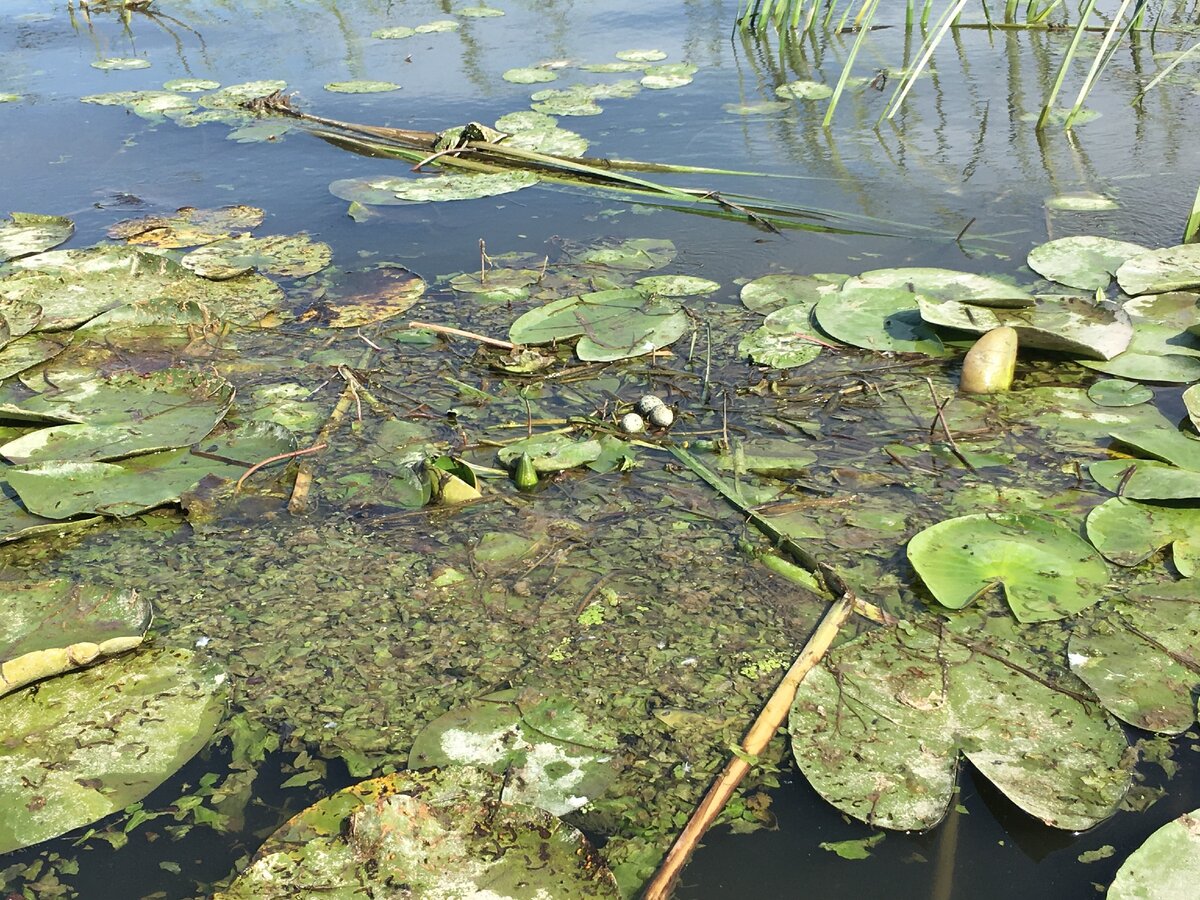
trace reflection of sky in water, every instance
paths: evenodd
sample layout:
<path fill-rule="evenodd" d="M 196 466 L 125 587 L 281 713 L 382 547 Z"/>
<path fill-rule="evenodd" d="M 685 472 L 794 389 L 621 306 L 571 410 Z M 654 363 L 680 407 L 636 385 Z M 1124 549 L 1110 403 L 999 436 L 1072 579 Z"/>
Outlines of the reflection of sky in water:
<path fill-rule="evenodd" d="M 650 233 L 675 239 L 715 277 L 759 274 L 773 263 L 803 270 L 859 269 L 913 261 L 983 269 L 1012 268 L 991 254 L 1017 255 L 1047 237 L 1093 231 L 1156 245 L 1176 240 L 1200 170 L 1183 129 L 1199 102 L 1190 84 L 1156 88 L 1141 113 L 1129 106 L 1140 70 L 1142 84 L 1163 66 L 1148 46 L 1116 55 L 1090 104 L 1105 114 L 1068 136 L 1053 127 L 1040 139 L 1031 125 L 1068 35 L 961 30 L 948 38 L 895 120 L 875 126 L 896 79 L 880 91 L 859 84 L 841 101 L 832 130 L 820 128 L 825 102 L 798 102 L 771 116 L 737 116 L 722 107 L 774 99 L 775 86 L 801 77 L 834 82 L 854 35 L 782 45 L 777 34 L 731 36 L 733 4 L 505 2 L 505 18 L 459 18 L 460 31 L 381 41 L 369 36 L 377 28 L 452 18 L 450 3 L 178 2 L 155 4 L 155 15 L 74 14 L 55 2 L 9 2 L 0 21 L 0 90 L 25 94 L 23 102 L 0 105 L 7 207 L 76 214 L 82 242 L 96 238 L 115 214 L 91 208 L 118 193 L 134 194 L 159 207 L 249 202 L 265 206 L 279 231 L 306 227 L 345 248 L 425 260 L 438 272 L 462 267 L 457 260 L 482 234 L 494 248 L 530 247 L 555 234 Z M 227 142 L 225 126 L 152 125 L 115 108 L 78 104 L 80 95 L 122 89 L 156 89 L 173 77 L 207 77 L 227 84 L 259 78 L 283 78 L 306 110 L 345 120 L 433 130 L 524 108 L 533 90 L 629 78 L 560 69 L 560 81 L 525 87 L 500 80 L 505 68 L 548 61 L 605 62 L 621 49 L 654 47 L 701 67 L 692 85 L 601 102 L 604 114 L 559 121 L 590 139 L 592 154 L 771 172 L 801 177 L 767 180 L 688 176 L 681 183 L 937 227 L 951 237 L 974 218 L 969 235 L 1003 235 L 1002 241 L 963 254 L 951 240 L 888 240 L 795 236 L 784 241 L 747 228 L 666 213 L 636 218 L 616 196 L 540 188 L 499 201 L 387 211 L 386 228 L 354 227 L 325 188 L 333 178 L 405 172 L 403 163 L 357 158 L 294 133 L 276 146 Z M 867 79 L 916 55 L 920 41 L 891 26 L 870 35 L 854 72 Z M 1120 211 L 1104 216 L 1044 213 L 1043 199 L 1061 189 L 1110 192 L 1123 202 Z M 355 78 L 395 80 L 401 91 L 370 95 L 329 94 L 324 83 Z M 148 70 L 102 72 L 88 64 L 108 56 L 141 56 L 154 63 Z M 1160 34 L 1154 50 L 1171 50 L 1182 39 Z M 1064 89 L 1061 102 L 1072 100 L 1083 66 Z"/>

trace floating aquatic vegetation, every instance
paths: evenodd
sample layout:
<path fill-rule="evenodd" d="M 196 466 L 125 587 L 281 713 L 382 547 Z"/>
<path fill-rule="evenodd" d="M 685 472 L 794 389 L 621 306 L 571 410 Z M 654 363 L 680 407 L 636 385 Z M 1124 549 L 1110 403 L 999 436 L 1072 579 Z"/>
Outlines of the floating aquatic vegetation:
<path fill-rule="evenodd" d="M 1182 576 L 1189 577 L 1200 571 L 1200 509 L 1155 505 L 1115 496 L 1094 509 L 1087 516 L 1087 537 L 1106 559 L 1121 566 L 1136 566 L 1171 545 L 1173 562 Z"/>
<path fill-rule="evenodd" d="M 919 294 L 929 300 L 952 300 L 979 306 L 1002 308 L 1020 308 L 1034 305 L 1034 296 L 1004 279 L 947 269 L 924 267 L 899 267 L 895 268 L 872 270 L 850 278 L 843 283 L 843 289 L 876 288 L 900 289 Z"/>
<path fill-rule="evenodd" d="M 199 93 L 215 91 L 221 87 L 220 83 L 207 79 L 187 78 L 171 79 L 161 86 L 167 91 L 183 93 Z"/>
<path fill-rule="evenodd" d="M 195 108 L 195 102 L 183 94 L 170 91 L 145 90 L 141 91 L 122 91 L 80 97 L 81 102 L 99 105 L 111 105 L 122 106 L 134 114 L 153 122 L 162 122 L 169 116 L 173 117 L 181 116 Z"/>
<path fill-rule="evenodd" d="M 738 346 L 738 355 L 749 355 L 756 363 L 776 368 L 789 368 L 804 365 L 816 359 L 827 342 L 817 336 L 812 314 L 816 302 L 799 301 L 775 310 L 767 316 L 762 326 L 742 339 Z"/>
<path fill-rule="evenodd" d="M 764 276 L 754 279 L 743 286 L 740 293 L 741 303 L 751 311 L 768 314 L 782 307 L 806 302 L 810 308 L 825 294 L 836 292 L 848 277 L 837 275 L 802 275 L 785 273 Z"/>
<path fill-rule="evenodd" d="M 328 325 L 334 328 L 355 328 L 389 320 L 407 311 L 423 296 L 426 286 L 424 280 L 406 268 L 392 263 L 382 263 L 371 267 L 349 272 L 340 272 L 326 284 L 312 286 L 315 297 L 328 311 Z"/>
<path fill-rule="evenodd" d="M 148 68 L 152 65 L 149 60 L 138 58 L 121 58 L 113 57 L 93 61 L 90 65 L 94 68 L 108 71 L 142 69 Z"/>
<path fill-rule="evenodd" d="M 834 90 L 827 85 L 819 82 L 803 80 L 799 80 L 786 83 L 775 88 L 775 94 L 781 98 L 788 100 L 806 100 L 810 101 L 826 99 L 832 96 Z"/>
<path fill-rule="evenodd" d="M 205 278 L 222 281 L 257 271 L 262 273 L 287 278 L 296 278 L 313 274 L 328 266 L 332 258 L 332 250 L 328 244 L 313 240 L 304 234 L 255 237 L 246 234 L 211 242 L 183 256 L 179 263 L 185 268 Z"/>
<path fill-rule="evenodd" d="M 408 758 L 409 769 L 454 766 L 472 766 L 489 770 L 505 778 L 500 798 L 501 802 L 526 804 L 559 816 L 575 811 L 605 792 L 616 776 L 616 736 L 606 732 L 603 723 L 593 721 L 570 699 L 531 689 L 510 689 L 480 698 L 431 722 L 416 738 Z"/>
<path fill-rule="evenodd" d="M 1178 430 L 1159 413 L 1156 421 L 1135 429 L 1112 430 L 1111 437 L 1120 444 L 1140 452 L 1150 458 L 1132 459 L 1113 459 L 1093 463 L 1087 468 L 1091 477 L 1107 489 L 1132 500 L 1183 500 L 1200 498 L 1200 439 L 1190 437 Z"/>
<path fill-rule="evenodd" d="M 824 332 L 845 343 L 870 350 L 916 353 L 937 357 L 950 355 L 938 336 L 923 319 L 919 304 L 920 296 L 906 289 L 866 286 L 859 280 L 850 278 L 836 294 L 827 294 L 818 301 L 813 310 L 816 321 Z"/>
<path fill-rule="evenodd" d="M 1067 654 L 1072 669 L 1095 693 L 1110 713 L 1138 728 L 1161 733 L 1178 734 L 1197 724 L 1195 693 L 1200 680 L 1191 659 L 1200 636 L 1200 609 L 1195 579 L 1136 587 L 1126 596 L 1113 601 L 1071 633 Z"/>
<path fill-rule="evenodd" d="M 420 895 L 474 896 L 482 893 L 499 898 L 537 897 L 620 898 L 615 878 L 580 832 L 535 807 L 500 801 L 503 778 L 475 768 L 451 767 L 427 772 L 403 772 L 360 783 L 329 796 L 293 817 L 269 838 L 234 884 L 216 895 L 217 900 L 294 896 L 316 880 L 340 894 L 369 896 L 399 883 Z"/>
<path fill-rule="evenodd" d="M 66 217 L 14 212 L 5 220 L 0 220 L 0 263 L 28 256 L 51 249 L 68 240 L 74 232 L 74 223 Z"/>
<path fill-rule="evenodd" d="M 770 115 L 792 109 L 793 104 L 785 100 L 765 101 L 741 103 L 728 103 L 723 105 L 723 110 L 731 114 L 747 116 L 754 115 Z"/>
<path fill-rule="evenodd" d="M 1133 296 L 1150 293 L 1163 293 L 1200 287 L 1200 244 L 1185 244 L 1149 251 L 1126 260 L 1115 273 L 1118 283 L 1124 293 Z"/>
<path fill-rule="evenodd" d="M 1111 198 L 1095 192 L 1076 192 L 1060 194 L 1049 198 L 1044 202 L 1048 209 L 1064 211 L 1089 212 L 1100 212 L 1118 209 L 1119 205 Z"/>
<path fill-rule="evenodd" d="M 1180 816 L 1157 830 L 1125 860 L 1108 889 L 1106 896 L 1109 900 L 1133 900 L 1143 898 L 1158 900 L 1187 896 L 1200 877 L 1200 809 Z"/>
<path fill-rule="evenodd" d="M 522 314 L 510 328 L 509 339 L 516 344 L 551 344 L 577 337 L 576 354 L 584 361 L 610 361 L 643 355 L 665 347 L 677 340 L 689 329 L 689 318 L 677 304 L 630 289 L 618 289 L 564 298 Z"/>
<path fill-rule="evenodd" d="M 224 713 L 226 700 L 225 677 L 184 650 L 149 650 L 117 657 L 102 665 L 47 680 L 35 692 L 25 690 L 0 699 L 0 730 L 7 736 L 0 775 L 0 852 L 7 852 L 54 837 L 118 811 L 142 799 L 206 745 Z"/>
<path fill-rule="evenodd" d="M 1139 244 L 1092 236 L 1062 238 L 1039 245 L 1028 253 L 1027 264 L 1037 273 L 1050 280 L 1072 287 L 1085 290 L 1105 289 L 1109 286 L 1115 273 L 1125 261 L 1147 252 L 1147 248 Z"/>
<path fill-rule="evenodd" d="M 435 20 L 435 21 L 416 26 L 413 31 L 418 34 L 440 33 L 456 31 L 460 29 L 462 23 L 452 20 Z"/>
<path fill-rule="evenodd" d="M 561 433 L 548 433 L 527 438 L 510 444 L 501 449 L 497 455 L 500 462 L 507 466 L 514 466 L 523 456 L 531 462 L 536 472 L 543 473 L 560 472 L 586 465 L 599 459 L 603 448 L 598 440 L 578 440 Z"/>
<path fill-rule="evenodd" d="M 640 278 L 634 283 L 634 287 L 646 293 L 664 297 L 683 297 L 710 294 L 720 289 L 720 284 L 711 280 L 689 275 L 659 275 Z"/>
<path fill-rule="evenodd" d="M 337 197 L 370 205 L 391 205 L 409 202 L 438 202 L 475 199 L 501 195 L 523 189 L 538 183 L 539 178 L 531 173 L 519 171 L 490 174 L 430 176 L 418 179 L 388 176 L 368 179 L 341 179 L 330 184 L 330 191 Z"/>
<path fill-rule="evenodd" d="M 325 90 L 335 93 L 359 94 L 364 93 L 380 93 L 400 90 L 400 85 L 389 81 L 367 80 L 349 80 L 351 81 L 331 82 L 324 85 Z"/>
<path fill-rule="evenodd" d="M 620 61 L 642 63 L 662 61 L 669 55 L 663 51 L 656 49 L 631 49 L 619 51 L 613 55 Z"/>
<path fill-rule="evenodd" d="M 454 10 L 454 14 L 462 17 L 471 18 L 478 18 L 501 17 L 506 13 L 502 10 L 485 6 L 475 6 L 473 7 L 466 7 Z"/>
<path fill-rule="evenodd" d="M 407 26 L 392 26 L 378 29 L 371 33 L 371 37 L 378 39 L 392 40 L 395 39 L 404 39 L 412 36 L 417 33 L 415 29 Z"/>
<path fill-rule="evenodd" d="M 1098 405 L 1108 407 L 1120 407 L 1133 406 L 1145 403 L 1153 399 L 1154 395 L 1153 391 L 1144 385 L 1137 383 L 1114 378 L 1101 380 L 1089 387 L 1087 392 L 1088 398 Z"/>
<path fill-rule="evenodd" d="M 659 268 L 668 264 L 676 257 L 676 246 L 669 240 L 646 238 L 602 240 L 590 245 L 564 249 L 563 263 L 584 266 L 600 266 L 626 272 L 636 272 Z"/>
<path fill-rule="evenodd" d="M 923 620 L 877 630 L 837 648 L 800 685 L 789 721 L 793 753 L 806 778 L 825 799 L 846 814 L 876 826 L 900 830 L 925 830 L 940 822 L 954 801 L 960 753 L 987 779 L 1023 810 L 1052 827 L 1073 831 L 1090 828 L 1113 814 L 1130 783 L 1130 763 L 1125 735 L 1113 719 L 1066 687 L 1041 676 L 1038 656 L 1022 647 L 946 631 L 935 621 Z"/>
<path fill-rule="evenodd" d="M 503 80 L 517 84 L 525 84 L 544 83 L 557 80 L 558 76 L 554 71 L 540 67 L 520 67 L 506 70 L 502 75 Z"/>
<path fill-rule="evenodd" d="M 1019 622 L 1043 622 L 1069 617 L 1105 598 L 1108 568 L 1095 550 L 1073 532 L 1040 516 L 984 513 L 942 521 L 924 530 L 910 539 L 906 554 L 919 576 L 937 601 L 950 609 L 961 609 L 993 590 L 1002 589 L 1008 604 Z"/>
<path fill-rule="evenodd" d="M 692 83 L 693 77 L 699 69 L 696 65 L 683 63 L 650 66 L 645 69 L 645 73 L 639 82 L 642 87 L 656 90 L 677 88 Z"/>
<path fill-rule="evenodd" d="M 259 80 L 227 86 L 211 93 L 204 94 L 198 98 L 199 105 L 207 109 L 242 110 L 243 106 L 251 101 L 267 97 L 284 90 L 287 86 L 285 81 L 277 80 Z"/>
<path fill-rule="evenodd" d="M 46 581 L 7 583 L 3 589 L 4 602 L 0 609 L 0 695 L 7 694 L 29 683 L 91 664 L 100 659 L 130 650 L 140 644 L 152 617 L 150 605 L 134 591 L 102 589 L 64 579 Z"/>
<path fill-rule="evenodd" d="M 751 438 L 735 442 L 728 452 L 721 455 L 716 464 L 719 469 L 742 473 L 749 472 L 779 478 L 795 477 L 805 472 L 818 458 L 817 454 L 800 442 L 781 438 Z"/>
<path fill-rule="evenodd" d="M 213 209 L 199 209 L 192 207 L 183 207 L 170 216 L 154 215 L 120 221 L 107 229 L 108 237 L 136 245 L 168 249 L 192 247 L 214 242 L 238 232 L 258 227 L 263 222 L 264 212 L 261 208 L 242 205 L 234 205 Z"/>
<path fill-rule="evenodd" d="M 1133 322 L 1133 333 L 1127 348 L 1116 356 L 1104 361 L 1085 359 L 1078 361 L 1085 367 L 1123 378 L 1138 381 L 1189 383 L 1200 379 L 1200 336 L 1172 325 L 1161 325 L 1139 319 Z"/>

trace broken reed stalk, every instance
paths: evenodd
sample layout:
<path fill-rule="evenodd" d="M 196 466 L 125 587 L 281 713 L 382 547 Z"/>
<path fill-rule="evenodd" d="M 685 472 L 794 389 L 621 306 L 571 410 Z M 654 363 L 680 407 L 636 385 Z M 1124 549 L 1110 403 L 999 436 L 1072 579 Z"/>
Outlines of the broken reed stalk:
<path fill-rule="evenodd" d="M 753 757 L 762 753 L 787 717 L 799 685 L 807 674 L 822 658 L 853 610 L 852 596 L 847 592 L 829 607 L 818 626 L 762 710 L 740 746 L 745 754 Z M 742 755 L 735 755 L 728 763 L 693 814 L 643 894 L 643 900 L 665 900 L 669 895 L 679 875 L 699 841 L 718 816 L 750 769 L 750 765 Z"/>
<path fill-rule="evenodd" d="M 1182 243 L 1189 243 L 1196 242 L 1200 237 L 1200 189 L 1199 187 L 1184 229 Z"/>
<path fill-rule="evenodd" d="M 350 407 L 357 402 L 356 382 L 352 375 L 347 380 L 347 384 L 329 417 L 319 433 L 313 448 L 327 447 L 333 434 L 337 431 Z M 315 465 L 311 458 L 301 461 L 287 509 L 292 515 L 298 515 L 308 510 L 309 498 L 315 470 Z"/>
<path fill-rule="evenodd" d="M 518 345 L 511 342 L 493 338 L 476 333 L 452 327 L 420 322 L 412 321 L 408 323 L 408 328 L 427 331 L 439 334 L 454 336 L 476 341 L 487 345 L 509 350 L 518 350 Z"/>

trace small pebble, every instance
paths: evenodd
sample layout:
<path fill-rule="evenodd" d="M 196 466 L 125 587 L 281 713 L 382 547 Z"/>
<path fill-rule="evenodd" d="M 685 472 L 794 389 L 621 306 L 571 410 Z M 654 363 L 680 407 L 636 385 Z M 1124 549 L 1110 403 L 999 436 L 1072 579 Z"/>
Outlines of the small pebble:
<path fill-rule="evenodd" d="M 637 411 L 643 415 L 649 415 L 652 411 L 665 405 L 662 399 L 655 395 L 647 394 L 640 398 L 636 405 Z"/>
<path fill-rule="evenodd" d="M 675 416 L 671 408 L 662 405 L 652 409 L 649 414 L 648 418 L 650 423 L 657 428 L 668 428 L 673 424 Z"/>
<path fill-rule="evenodd" d="M 634 413 L 628 413 L 622 417 L 619 424 L 622 431 L 631 434 L 635 434 L 644 431 L 645 427 L 645 422 L 640 414 Z"/>

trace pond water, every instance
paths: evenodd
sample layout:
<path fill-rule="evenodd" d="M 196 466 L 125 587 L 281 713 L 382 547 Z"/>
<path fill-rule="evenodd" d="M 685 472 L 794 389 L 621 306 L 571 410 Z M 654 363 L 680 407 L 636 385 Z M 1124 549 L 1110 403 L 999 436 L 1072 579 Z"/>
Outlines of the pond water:
<path fill-rule="evenodd" d="M 1117 52 L 1087 103 L 1091 116 L 1070 131 L 1033 126 L 1071 31 L 955 29 L 893 120 L 877 122 L 922 36 L 903 27 L 903 8 L 881 10 L 829 129 L 821 126 L 826 101 L 780 100 L 774 89 L 795 80 L 835 83 L 855 33 L 792 37 L 734 32 L 735 2 L 713 0 L 661 3 L 495 0 L 503 16 L 461 14 L 467 3 L 366 0 L 164 0 L 124 13 L 95 4 L 7 0 L 0 9 L 1 210 L 70 216 L 76 229 L 67 250 L 104 242 L 117 221 L 243 203 L 266 211 L 257 235 L 306 233 L 332 248 L 332 268 L 316 278 L 281 279 L 287 299 L 276 328 L 236 330 L 210 354 L 119 346 L 94 364 L 108 374 L 174 365 L 216 371 L 235 384 L 237 421 L 287 418 L 303 448 L 313 443 L 354 369 L 365 387 L 346 419 L 346 464 L 318 463 L 311 509 L 289 514 L 290 475 L 280 468 L 226 508 L 157 511 L 59 537 L 36 536 L 0 550 L 11 579 L 60 575 L 137 591 L 155 605 L 157 645 L 193 648 L 228 671 L 248 750 L 227 738 L 191 761 L 132 813 L 0 858 L 0 872 L 13 896 L 187 897 L 211 894 L 288 815 L 371 773 L 404 766 L 416 730 L 474 697 L 531 684 L 604 709 L 626 765 L 622 802 L 570 820 L 613 849 L 626 888 L 646 875 L 752 719 L 825 607 L 739 550 L 746 520 L 668 455 L 645 447 L 631 471 L 564 475 L 528 498 L 497 479 L 482 503 L 456 510 L 408 510 L 365 472 L 418 436 L 490 467 L 504 426 L 605 415 L 655 389 L 680 411 L 679 437 L 780 434 L 813 438 L 821 459 L 794 479 L 798 494 L 861 506 L 804 534 L 820 556 L 859 572 L 858 589 L 894 613 L 924 605 L 902 546 L 937 516 L 973 513 L 972 478 L 943 453 L 926 485 L 884 475 L 879 446 L 932 439 L 919 393 L 954 385 L 953 363 L 863 353 L 788 371 L 757 368 L 736 353 L 739 339 L 762 322 L 738 302 L 740 285 L 770 273 L 850 273 L 896 266 L 940 266 L 1034 284 L 1024 256 L 1044 240 L 1089 233 L 1156 247 L 1178 243 L 1200 176 L 1194 133 L 1200 106 L 1200 71 L 1187 62 L 1135 106 L 1137 91 L 1196 37 L 1165 28 Z M 1140 765 L 1138 791 L 1163 797 L 1080 835 L 1040 825 L 974 772 L 964 774 L 954 823 L 925 833 L 889 833 L 865 861 L 847 860 L 818 846 L 880 833 L 844 817 L 807 785 L 778 739 L 766 754 L 785 774 L 760 773 L 684 874 L 678 897 L 830 896 L 1090 898 L 1153 829 L 1200 804 L 1194 731 L 1169 742 L 1181 771 L 1168 781 L 1152 761 Z M 597 99 L 598 115 L 559 115 L 559 124 L 588 140 L 586 155 L 758 173 L 645 173 L 644 178 L 809 211 L 817 229 L 763 229 L 710 205 L 682 210 L 612 191 L 553 182 L 478 200 L 373 206 L 352 216 L 332 181 L 409 175 L 409 162 L 352 153 L 294 127 L 270 132 L 80 101 L 110 92 L 157 90 L 174 78 L 236 83 L 277 78 L 299 111 L 346 122 L 432 132 L 529 108 L 533 91 L 643 77 L 579 68 L 649 49 L 697 68 L 689 84 Z M 688 305 L 698 326 L 666 356 L 630 360 L 539 379 L 499 374 L 469 341 L 413 342 L 408 318 L 501 337 L 532 300 L 486 301 L 448 288 L 445 279 L 511 252 L 532 268 L 576 259 L 597 241 L 643 237 L 673 244 L 662 271 L 704 277 L 721 287 Z M 382 263 L 411 268 L 432 287 L 403 317 L 349 331 L 329 328 L 327 300 L 359 270 Z M 999 489 L 1067 490 L 1078 445 L 1020 437 L 1024 424 L 998 438 L 1012 468 L 990 479 Z M 1018 384 L 1086 388 L 1095 375 L 1046 353 L 1020 360 Z M 860 387 L 912 367 L 916 389 L 901 392 L 914 421 L 902 423 Z M 1115 202 L 1102 212 L 1055 209 L 1052 197 L 1098 193 Z M 1178 385 L 1154 385 L 1160 408 L 1177 423 L 1185 414 Z M 341 93 L 324 85 L 360 79 L 395 83 L 386 93 Z M 374 31 L 444 20 L 456 28 L 385 39 Z M 540 66 L 557 80 L 525 85 L 501 78 L 509 69 Z M 520 534 L 524 546 L 483 557 L 486 536 Z M 426 431 L 371 432 L 372 415 Z M 1093 485 L 1070 502 L 1086 510 L 1109 496 Z M 469 579 L 457 595 L 434 579 L 450 570 Z M 144 60 L 146 67 L 96 67 L 110 59 Z M 1116 850 L 1086 865 L 1078 857 L 1107 845 Z"/>

